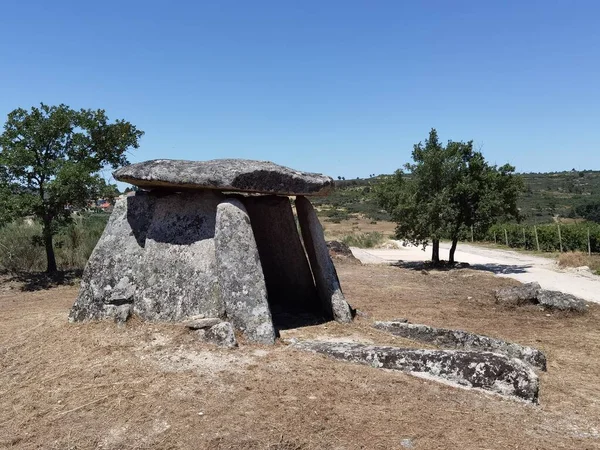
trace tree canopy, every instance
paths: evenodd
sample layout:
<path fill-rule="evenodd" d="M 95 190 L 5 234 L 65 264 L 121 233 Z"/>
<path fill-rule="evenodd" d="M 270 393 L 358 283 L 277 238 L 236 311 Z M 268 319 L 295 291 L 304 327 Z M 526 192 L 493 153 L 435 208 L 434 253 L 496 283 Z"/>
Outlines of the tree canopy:
<path fill-rule="evenodd" d="M 598 223 L 600 223 L 600 203 L 588 203 L 581 205 L 577 206 L 574 211 L 577 215 L 583 217 L 584 219 Z"/>
<path fill-rule="evenodd" d="M 414 145 L 412 155 L 413 163 L 407 163 L 404 167 L 405 171 L 399 170 L 376 187 L 376 195 L 381 206 L 388 211 L 397 225 L 396 236 L 412 244 L 425 246 L 432 241 L 432 262 L 439 263 L 439 240 L 446 237 L 452 240 L 449 261 L 454 263 L 454 254 L 458 241 L 472 227 L 485 230 L 498 219 L 519 216 L 516 202 L 525 185 L 520 176 L 515 175 L 515 168 L 507 164 L 500 167 L 487 163 L 481 152 L 473 150 L 473 141 L 465 142 L 449 141 L 446 146 L 440 144 L 436 130 L 432 129 L 424 144 L 420 143 Z"/>
<path fill-rule="evenodd" d="M 104 110 L 74 110 L 65 105 L 49 106 L 42 103 L 39 107 L 32 107 L 30 111 L 20 108 L 9 113 L 0 141 L 0 192 L 11 194 L 0 203 L 0 220 L 27 215 L 35 215 L 43 223 L 43 236 L 48 262 L 48 272 L 54 272 L 57 268 L 53 250 L 52 237 L 58 226 L 71 220 L 71 208 L 85 206 L 89 200 L 105 195 L 114 195 L 116 187 L 108 185 L 99 173 L 105 166 L 116 167 L 128 164 L 126 153 L 129 148 L 138 148 L 138 140 L 144 133 L 130 123 L 120 119 L 110 124 Z"/>

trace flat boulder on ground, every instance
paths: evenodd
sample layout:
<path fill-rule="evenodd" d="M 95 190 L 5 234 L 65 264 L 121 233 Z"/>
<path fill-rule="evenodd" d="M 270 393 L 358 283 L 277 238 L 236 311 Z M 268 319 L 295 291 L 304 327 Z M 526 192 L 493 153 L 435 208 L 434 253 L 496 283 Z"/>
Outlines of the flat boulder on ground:
<path fill-rule="evenodd" d="M 536 303 L 538 292 L 542 289 L 538 282 L 531 282 L 533 283 L 528 283 L 518 286 L 513 286 L 505 287 L 495 291 L 496 300 L 500 303 L 510 305 L 520 305 L 526 303 Z"/>
<path fill-rule="evenodd" d="M 531 367 L 520 360 L 489 352 L 449 350 L 420 350 L 383 346 L 375 346 L 346 342 L 301 341 L 293 344 L 295 348 L 324 354 L 333 358 L 368 365 L 373 367 L 403 371 L 413 375 L 453 384 L 459 387 L 480 389 L 506 396 L 537 403 L 539 388 L 539 379 Z"/>
<path fill-rule="evenodd" d="M 117 180 L 135 185 L 145 189 L 172 189 L 176 190 L 191 189 L 215 189 L 221 191 L 231 191 L 286 195 L 325 196 L 334 188 L 333 178 L 321 174 L 297 171 L 271 162 L 241 159 L 221 159 L 205 161 L 195 161 L 160 159 L 133 164 L 116 170 L 113 175 Z"/>
<path fill-rule="evenodd" d="M 542 290 L 538 293 L 537 302 L 547 308 L 555 309 L 563 311 L 587 312 L 587 303 L 582 299 L 575 296 L 557 291 L 546 290 Z"/>

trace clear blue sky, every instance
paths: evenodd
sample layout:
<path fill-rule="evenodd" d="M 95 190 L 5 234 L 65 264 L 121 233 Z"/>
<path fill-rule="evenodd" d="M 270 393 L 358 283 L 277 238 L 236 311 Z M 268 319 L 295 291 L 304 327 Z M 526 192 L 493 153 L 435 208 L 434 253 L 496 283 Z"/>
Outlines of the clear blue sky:
<path fill-rule="evenodd" d="M 156 158 L 205 159 L 236 157 L 271 160 L 295 168 L 351 178 L 391 172 L 409 160 L 413 143 L 423 140 L 434 126 L 443 140 L 474 140 L 491 162 L 515 164 L 520 172 L 600 168 L 600 1 L 331 1 L 143 1 L 51 1 L 3 0 L 0 15 L 0 123 L 16 107 L 28 108 L 40 102 L 106 110 L 111 119 L 125 118 L 146 132 L 139 149 L 129 157 L 132 162 Z"/>

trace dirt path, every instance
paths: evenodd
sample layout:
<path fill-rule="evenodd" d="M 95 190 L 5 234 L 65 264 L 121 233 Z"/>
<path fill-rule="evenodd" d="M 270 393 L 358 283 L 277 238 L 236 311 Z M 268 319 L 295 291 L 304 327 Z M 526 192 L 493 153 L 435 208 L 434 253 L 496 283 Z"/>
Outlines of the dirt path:
<path fill-rule="evenodd" d="M 507 250 L 489 249 L 473 245 L 459 244 L 455 256 L 457 261 L 469 263 L 472 269 L 487 271 L 494 273 L 499 276 L 512 278 L 524 283 L 537 281 L 544 289 L 555 290 L 575 295 L 591 302 L 600 303 L 600 277 L 586 271 L 574 269 L 562 270 L 554 260 Z M 420 247 L 408 246 L 398 249 L 364 249 L 352 248 L 353 254 L 365 264 L 382 264 L 401 261 L 408 266 L 413 262 L 425 261 L 430 258 L 430 246 L 424 252 Z M 440 243 L 440 259 L 448 259 L 449 244 Z"/>

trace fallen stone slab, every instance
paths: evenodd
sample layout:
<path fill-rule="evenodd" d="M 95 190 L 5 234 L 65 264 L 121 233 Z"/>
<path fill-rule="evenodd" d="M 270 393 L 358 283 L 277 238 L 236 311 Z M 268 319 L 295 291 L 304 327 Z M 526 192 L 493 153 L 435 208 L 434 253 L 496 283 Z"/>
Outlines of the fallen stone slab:
<path fill-rule="evenodd" d="M 531 282 L 533 283 L 528 283 L 518 286 L 511 286 L 502 288 L 495 291 L 496 300 L 500 303 L 511 305 L 520 305 L 526 303 L 533 303 L 537 302 L 537 298 L 538 292 L 542 289 L 538 282 Z"/>
<path fill-rule="evenodd" d="M 471 350 L 480 350 L 503 354 L 509 357 L 520 359 L 546 372 L 546 356 L 537 349 L 465 331 L 431 327 L 424 325 L 393 321 L 383 322 L 374 322 L 374 328 L 390 332 L 394 335 L 447 348 Z"/>
<path fill-rule="evenodd" d="M 208 328 L 203 328 L 196 331 L 197 336 L 203 341 L 216 345 L 230 348 L 237 347 L 238 345 L 235 335 L 233 326 L 228 322 L 223 321 Z"/>
<path fill-rule="evenodd" d="M 402 371 L 417 376 L 451 384 L 459 387 L 480 389 L 508 397 L 512 397 L 530 402 L 537 403 L 539 390 L 539 379 L 529 365 L 520 360 L 489 352 L 449 350 L 420 350 L 383 346 L 375 346 L 362 344 L 314 341 L 300 341 L 292 345 L 298 349 L 324 354 L 330 357 L 351 362 L 369 365 L 373 367 Z"/>
<path fill-rule="evenodd" d="M 587 303 L 582 299 L 575 296 L 557 291 L 545 290 L 541 290 L 537 296 L 537 301 L 545 307 L 564 311 L 587 312 Z"/>
<path fill-rule="evenodd" d="M 326 196 L 334 187 L 333 178 L 321 174 L 297 171 L 293 169 L 275 164 L 271 162 L 241 159 L 220 159 L 205 161 L 195 161 L 159 159 L 129 165 L 115 171 L 113 175 L 117 180 L 135 185 L 146 189 L 167 188 L 179 190 L 184 189 L 215 189 L 221 191 L 231 191 L 289 195 Z"/>

